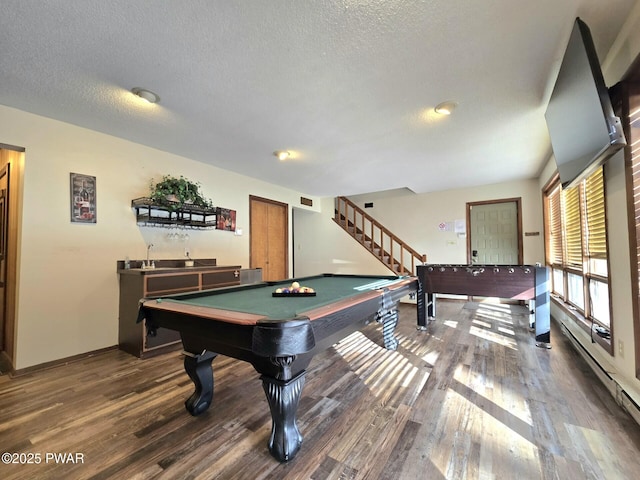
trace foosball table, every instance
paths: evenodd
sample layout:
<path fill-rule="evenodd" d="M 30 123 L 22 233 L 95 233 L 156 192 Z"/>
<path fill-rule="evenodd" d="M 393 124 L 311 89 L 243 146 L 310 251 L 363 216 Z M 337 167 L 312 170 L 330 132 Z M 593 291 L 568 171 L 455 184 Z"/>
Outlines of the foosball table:
<path fill-rule="evenodd" d="M 550 316 L 548 274 L 547 267 L 527 265 L 477 265 L 426 264 L 417 266 L 417 272 L 420 282 L 420 288 L 418 292 L 418 324 L 420 328 L 426 328 L 428 321 L 436 317 L 436 294 L 444 294 L 489 297 L 527 301 L 531 312 L 530 326 L 535 328 L 535 337 L 538 346 L 549 348 L 550 336 Z"/>

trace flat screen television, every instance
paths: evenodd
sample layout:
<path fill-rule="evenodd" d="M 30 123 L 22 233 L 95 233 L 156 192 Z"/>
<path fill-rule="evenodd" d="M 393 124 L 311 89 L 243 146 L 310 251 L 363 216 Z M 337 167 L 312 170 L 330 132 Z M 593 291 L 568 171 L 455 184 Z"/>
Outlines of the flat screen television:
<path fill-rule="evenodd" d="M 576 18 L 574 25 L 545 115 L 555 159 L 563 188 L 574 186 L 593 171 L 624 146 L 626 142 L 620 120 L 614 113 L 608 89 L 607 89 L 589 28 L 580 18 Z"/>

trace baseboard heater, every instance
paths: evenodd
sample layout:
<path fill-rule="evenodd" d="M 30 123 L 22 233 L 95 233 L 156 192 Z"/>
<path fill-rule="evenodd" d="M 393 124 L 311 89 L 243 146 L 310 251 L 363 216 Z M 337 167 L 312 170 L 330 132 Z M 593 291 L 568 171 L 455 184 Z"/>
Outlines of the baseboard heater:
<path fill-rule="evenodd" d="M 596 360 L 591 354 L 573 334 L 563 322 L 558 322 L 561 328 L 562 333 L 566 336 L 577 351 L 587 363 L 595 374 L 614 398 L 619 406 L 625 410 L 640 426 L 640 407 L 624 389 Z"/>

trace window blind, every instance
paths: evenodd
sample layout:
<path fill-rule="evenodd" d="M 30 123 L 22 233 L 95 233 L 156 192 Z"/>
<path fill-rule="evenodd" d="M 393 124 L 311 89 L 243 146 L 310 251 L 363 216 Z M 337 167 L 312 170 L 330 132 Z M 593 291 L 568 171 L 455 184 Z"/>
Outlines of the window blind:
<path fill-rule="evenodd" d="M 605 211 L 604 182 L 603 168 L 601 167 L 586 179 L 584 183 L 586 218 L 586 223 L 585 228 L 586 232 L 585 253 L 589 258 L 607 259 Z"/>
<path fill-rule="evenodd" d="M 580 187 L 575 187 L 563 191 L 562 200 L 562 206 L 564 221 L 564 265 L 576 269 L 582 270 L 582 230 L 580 200 Z"/>
<path fill-rule="evenodd" d="M 551 190 L 548 196 L 548 224 L 547 247 L 547 264 L 561 266 L 563 263 L 563 240 L 561 202 L 561 187 L 559 183 Z"/>

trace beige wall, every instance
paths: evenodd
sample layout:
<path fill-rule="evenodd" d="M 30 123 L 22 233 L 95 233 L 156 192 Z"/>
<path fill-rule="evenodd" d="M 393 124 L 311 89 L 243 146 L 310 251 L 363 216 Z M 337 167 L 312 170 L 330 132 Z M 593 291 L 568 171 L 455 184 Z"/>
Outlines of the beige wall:
<path fill-rule="evenodd" d="M 309 209 L 299 204 L 301 194 L 314 200 L 313 210 L 319 210 L 319 199 L 303 194 L 110 136 L 6 107 L 0 106 L 1 142 L 26 148 L 25 160 L 21 241 L 20 245 L 15 367 L 19 369 L 115 345 L 118 337 L 118 284 L 116 265 L 117 259 L 146 257 L 146 244 L 153 243 L 152 256 L 156 258 L 183 258 L 184 244 L 166 240 L 167 229 L 137 226 L 131 203 L 132 199 L 147 194 L 150 178 L 160 179 L 163 174 L 183 175 L 201 183 L 204 194 L 212 198 L 214 205 L 237 210 L 237 226 L 245 231 L 242 237 L 218 230 L 190 231 L 190 248 L 192 257 L 216 257 L 219 265 L 238 264 L 249 267 L 249 241 L 248 202 L 250 194 L 277 200 L 302 209 Z M 70 223 L 69 172 L 97 176 L 97 225 Z"/>

